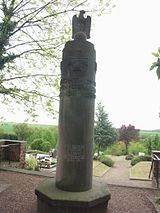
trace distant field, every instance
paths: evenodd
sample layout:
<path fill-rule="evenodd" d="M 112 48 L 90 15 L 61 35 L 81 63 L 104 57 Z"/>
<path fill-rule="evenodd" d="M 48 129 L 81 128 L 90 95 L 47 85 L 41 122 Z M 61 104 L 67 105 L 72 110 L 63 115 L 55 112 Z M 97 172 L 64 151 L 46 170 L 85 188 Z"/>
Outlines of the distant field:
<path fill-rule="evenodd" d="M 0 129 L 2 129 L 6 132 L 4 133 L 13 133 L 13 125 L 17 123 L 11 122 L 0 122 Z M 160 130 L 140 130 L 140 137 L 143 138 L 151 136 L 155 136 L 157 133 L 160 137 Z M 38 124 L 28 124 L 30 127 L 37 128 L 35 127 L 40 128 L 46 128 L 53 127 L 56 125 L 52 125 Z"/>
<path fill-rule="evenodd" d="M 151 130 L 153 131 L 145 130 L 140 130 L 140 137 L 143 138 L 151 136 L 154 136 L 158 134 L 160 137 L 160 130 Z"/>
<path fill-rule="evenodd" d="M 12 134 L 13 132 L 13 125 L 17 123 L 9 122 L 2 122 L 4 123 L 0 122 L 0 129 L 2 129 L 6 132 L 4 133 Z M 54 125 L 50 125 L 40 124 L 28 124 L 30 127 L 37 128 L 35 127 L 40 128 L 45 128 L 54 127 Z"/>

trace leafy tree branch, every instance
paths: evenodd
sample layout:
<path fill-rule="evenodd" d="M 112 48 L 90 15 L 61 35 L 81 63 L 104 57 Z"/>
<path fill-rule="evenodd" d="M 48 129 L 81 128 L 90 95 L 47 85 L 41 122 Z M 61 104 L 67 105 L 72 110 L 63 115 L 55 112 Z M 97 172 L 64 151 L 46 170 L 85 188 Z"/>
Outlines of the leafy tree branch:
<path fill-rule="evenodd" d="M 55 111 L 54 106 L 55 98 L 58 100 L 59 79 L 61 54 L 62 48 L 65 42 L 71 38 L 71 15 L 76 12 L 87 8 L 88 11 L 95 11 L 89 14 L 94 16 L 110 10 L 113 6 L 112 0 L 95 0 L 94 3 L 90 0 L 63 0 L 65 1 L 57 0 L 2 0 L 0 4 L 0 85 L 0 97 L 7 108 L 14 108 L 14 104 L 18 104 L 27 112 L 35 116 L 36 105 L 42 105 L 52 116 Z"/>

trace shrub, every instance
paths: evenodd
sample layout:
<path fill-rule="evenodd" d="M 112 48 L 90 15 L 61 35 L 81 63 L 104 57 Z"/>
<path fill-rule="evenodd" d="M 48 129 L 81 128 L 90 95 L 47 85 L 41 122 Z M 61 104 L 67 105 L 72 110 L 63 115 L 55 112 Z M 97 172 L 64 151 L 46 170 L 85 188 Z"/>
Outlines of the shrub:
<path fill-rule="evenodd" d="M 14 134 L 0 133 L 0 139 L 5 139 L 14 140 L 18 140 L 18 137 Z"/>
<path fill-rule="evenodd" d="M 33 156 L 31 156 L 25 159 L 27 160 L 25 161 L 26 165 L 26 169 L 30 170 L 39 171 L 39 168 L 38 163 L 35 157 Z"/>
<path fill-rule="evenodd" d="M 148 154 L 151 154 L 152 150 L 160 150 L 160 138 L 158 134 L 154 135 L 156 136 L 151 136 L 146 139 L 144 143 L 144 146 L 145 144 L 147 151 L 148 149 Z"/>
<path fill-rule="evenodd" d="M 42 146 L 43 140 L 41 139 L 35 139 L 31 144 L 31 146 L 30 144 L 31 149 L 36 150 L 41 150 L 42 152 Z"/>
<path fill-rule="evenodd" d="M 100 162 L 110 167 L 112 167 L 114 165 L 114 161 L 110 158 L 104 155 L 103 155 L 101 156 L 100 157 Z"/>
<path fill-rule="evenodd" d="M 115 144 L 107 148 L 104 153 L 108 155 L 113 155 L 118 156 L 125 155 L 125 146 L 123 142 L 118 142 L 120 143 L 115 143 Z"/>
<path fill-rule="evenodd" d="M 143 144 L 139 142 L 134 142 L 130 143 L 128 150 L 129 154 L 138 155 L 139 152 L 147 153 L 147 150 Z"/>
<path fill-rule="evenodd" d="M 151 161 L 152 159 L 152 157 L 148 155 L 144 155 L 146 156 L 137 156 L 133 158 L 132 157 L 131 164 L 133 166 L 142 161 Z"/>
<path fill-rule="evenodd" d="M 44 142 L 43 142 L 41 146 L 42 146 L 42 151 L 47 152 L 49 152 L 51 148 L 51 146 L 50 142 L 46 141 Z"/>
<path fill-rule="evenodd" d="M 128 160 L 132 160 L 134 156 L 133 154 L 129 154 L 127 155 L 126 155 L 125 159 Z"/>

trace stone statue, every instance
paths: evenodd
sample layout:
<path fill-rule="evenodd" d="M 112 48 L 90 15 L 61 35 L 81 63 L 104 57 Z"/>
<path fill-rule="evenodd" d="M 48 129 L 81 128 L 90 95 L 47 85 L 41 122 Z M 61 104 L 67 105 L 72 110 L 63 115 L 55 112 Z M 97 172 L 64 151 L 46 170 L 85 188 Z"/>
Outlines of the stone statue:
<path fill-rule="evenodd" d="M 74 39 L 78 33 L 83 33 L 85 34 L 87 39 L 91 38 L 90 37 L 90 33 L 91 21 L 91 17 L 89 16 L 88 15 L 86 19 L 84 16 L 85 12 L 84 10 L 80 11 L 79 17 L 76 16 L 78 15 L 74 15 L 72 21 L 72 38 Z"/>

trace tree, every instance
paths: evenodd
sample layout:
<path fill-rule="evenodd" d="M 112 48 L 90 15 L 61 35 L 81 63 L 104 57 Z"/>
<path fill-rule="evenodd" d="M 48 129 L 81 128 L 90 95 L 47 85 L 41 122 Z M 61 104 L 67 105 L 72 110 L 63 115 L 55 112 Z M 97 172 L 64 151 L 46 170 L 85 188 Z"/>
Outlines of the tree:
<path fill-rule="evenodd" d="M 32 128 L 32 134 L 31 132 L 30 136 L 27 141 L 29 145 L 30 144 L 31 144 L 34 140 L 38 138 L 39 139 L 43 139 L 41 140 L 50 142 L 52 148 L 54 148 L 55 147 L 57 142 L 58 132 L 57 127 L 41 128 L 39 128 L 35 127 L 37 128 Z"/>
<path fill-rule="evenodd" d="M 159 81 L 160 77 L 160 48 L 158 48 L 157 52 L 153 52 L 152 55 L 156 57 L 156 61 L 152 63 L 152 67 L 151 65 L 150 70 L 156 69 L 156 73 Z"/>
<path fill-rule="evenodd" d="M 57 91 L 59 87 L 59 76 L 57 72 L 59 73 L 60 56 L 60 52 L 65 41 L 68 40 L 71 29 L 70 19 L 71 13 L 85 8 L 94 14 L 102 13 L 110 10 L 113 6 L 110 0 L 98 0 L 94 1 L 86 0 L 77 0 L 73 1 L 63 0 L 64 1 L 56 0 L 2 0 L 0 4 L 0 85 L 1 107 L 8 106 L 9 110 L 14 109 L 15 105 L 20 106 L 26 113 L 30 114 L 34 118 L 36 118 L 38 109 L 43 108 L 54 116 L 54 101 L 58 100 Z"/>
<path fill-rule="evenodd" d="M 38 138 L 34 140 L 31 144 L 32 145 L 30 145 L 32 150 L 42 150 L 43 146 L 42 148 L 43 140 L 40 138 Z"/>
<path fill-rule="evenodd" d="M 96 116 L 95 126 L 94 135 L 94 141 L 97 147 L 98 156 L 99 156 L 99 152 L 101 148 L 111 145 L 112 143 L 116 141 L 117 137 L 117 133 L 115 128 L 113 127 L 111 122 L 109 120 L 108 115 L 105 111 L 104 107 L 101 102 L 99 102 L 97 107 Z"/>
<path fill-rule="evenodd" d="M 152 152 L 152 150 L 160 150 L 160 138 L 158 134 L 156 134 L 156 135 L 148 137 L 145 141 L 145 145 L 148 151 L 148 154 L 151 154 Z"/>
<path fill-rule="evenodd" d="M 18 140 L 27 141 L 27 140 L 30 136 L 32 133 L 32 128 L 29 127 L 28 124 L 24 123 L 19 123 L 21 124 L 14 124 L 13 126 L 13 130 L 17 136 L 18 138 Z"/>
<path fill-rule="evenodd" d="M 42 144 L 42 151 L 47 152 L 49 152 L 51 150 L 51 146 L 50 142 L 46 141 L 45 140 Z"/>
<path fill-rule="evenodd" d="M 123 141 L 125 143 L 126 151 L 126 156 L 128 153 L 128 148 L 130 141 L 137 140 L 138 140 L 139 136 L 139 129 L 134 129 L 136 128 L 132 125 L 127 125 L 129 126 L 122 125 L 118 132 L 119 132 L 119 141 Z"/>

